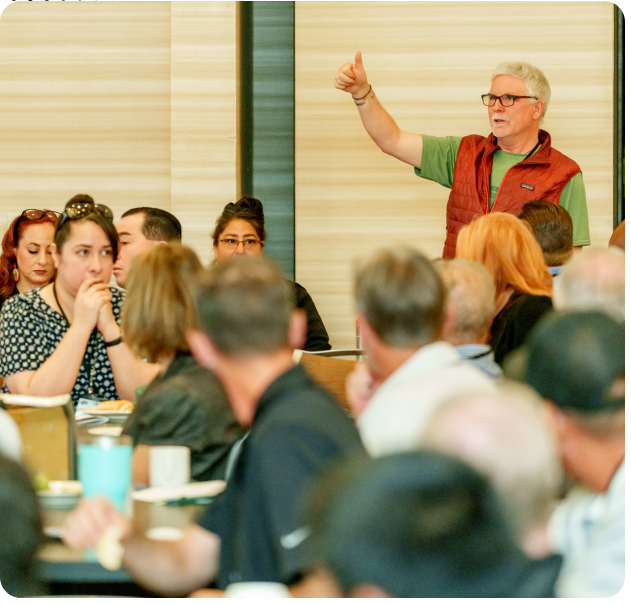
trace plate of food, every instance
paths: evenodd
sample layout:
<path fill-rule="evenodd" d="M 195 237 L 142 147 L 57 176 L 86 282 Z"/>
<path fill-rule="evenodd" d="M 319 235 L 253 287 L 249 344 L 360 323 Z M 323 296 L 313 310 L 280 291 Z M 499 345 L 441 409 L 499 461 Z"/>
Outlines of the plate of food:
<path fill-rule="evenodd" d="M 132 412 L 134 408 L 134 404 L 132 402 L 125 400 L 116 400 L 114 401 L 105 401 L 95 406 L 88 406 L 80 408 L 80 412 L 91 416 L 104 417 L 111 422 L 125 422 Z"/>
<path fill-rule="evenodd" d="M 76 506 L 82 494 L 82 484 L 78 481 L 48 481 L 44 484 L 40 476 L 37 493 L 40 504 L 43 508 L 56 509 L 70 509 Z"/>

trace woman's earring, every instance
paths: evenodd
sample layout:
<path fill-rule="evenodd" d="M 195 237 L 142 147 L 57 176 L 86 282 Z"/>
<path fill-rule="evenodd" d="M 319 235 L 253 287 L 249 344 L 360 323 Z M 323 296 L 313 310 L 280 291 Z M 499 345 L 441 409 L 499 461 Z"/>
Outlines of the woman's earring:
<path fill-rule="evenodd" d="M 20 275 L 16 265 L 14 263 L 14 267 L 12 272 L 12 276 L 15 282 L 17 283 L 19 280 Z"/>

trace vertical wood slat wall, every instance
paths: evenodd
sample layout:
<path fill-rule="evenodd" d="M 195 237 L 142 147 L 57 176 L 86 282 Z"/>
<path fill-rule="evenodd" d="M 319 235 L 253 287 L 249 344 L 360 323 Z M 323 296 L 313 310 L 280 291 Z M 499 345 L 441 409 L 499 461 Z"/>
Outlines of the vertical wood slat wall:
<path fill-rule="evenodd" d="M 236 7 L 234 2 L 182 2 L 18 3 L 8 6 L 0 20 L 0 227 L 4 230 L 7 220 L 27 207 L 61 209 L 70 196 L 83 191 L 113 209 L 117 219 L 124 210 L 136 206 L 155 206 L 174 212 L 182 221 L 185 243 L 192 246 L 205 264 L 211 259 L 210 233 L 220 209 L 236 197 L 236 48 Z"/>
<path fill-rule="evenodd" d="M 479 96 L 488 91 L 490 72 L 502 61 L 520 58 L 541 67 L 551 84 L 552 97 L 543 127 L 551 133 L 553 146 L 579 163 L 583 171 L 587 194 L 592 245 L 606 245 L 612 230 L 613 153 L 613 5 L 608 3 L 524 2 L 297 2 L 296 13 L 296 279 L 312 294 L 335 347 L 355 346 L 355 326 L 352 304 L 352 260 L 377 248 L 401 244 L 413 245 L 432 257 L 441 255 L 445 231 L 445 208 L 449 190 L 414 176 L 413 169 L 380 152 L 365 132 L 350 96 L 332 87 L 339 66 L 353 59 L 356 51 L 362 49 L 365 69 L 378 97 L 403 130 L 441 136 L 490 133 L 486 109 Z"/>

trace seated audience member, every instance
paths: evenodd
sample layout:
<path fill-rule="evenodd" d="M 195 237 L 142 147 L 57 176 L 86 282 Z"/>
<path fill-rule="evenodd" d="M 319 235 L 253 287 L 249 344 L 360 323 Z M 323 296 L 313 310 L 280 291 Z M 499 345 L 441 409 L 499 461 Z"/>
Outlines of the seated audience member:
<path fill-rule="evenodd" d="M 22 444 L 21 434 L 17 425 L 13 419 L 3 408 L 2 402 L 0 402 L 0 453 L 18 462 L 21 460 Z"/>
<path fill-rule="evenodd" d="M 561 557 L 533 561 L 521 551 L 515 539 L 503 505 L 487 478 L 457 459 L 430 452 L 417 451 L 397 454 L 344 467 L 324 479 L 313 493 L 307 513 L 311 534 L 304 547 L 314 571 L 295 596 L 409 597 L 451 598 L 474 597 L 552 597 Z"/>
<path fill-rule="evenodd" d="M 121 338 L 118 320 L 123 300 L 121 291 L 108 287 L 114 257 L 117 253 L 118 239 L 112 223 L 112 213 L 108 207 L 95 204 L 90 196 L 80 194 L 71 199 L 57 222 L 54 242 L 51 249 L 57 275 L 53 283 L 7 300 L 0 317 L 0 375 L 4 376 L 3 392 L 41 396 L 51 396 L 70 393 L 75 405 L 86 402 L 94 405 L 94 400 L 134 399 L 134 388 L 151 381 L 158 369 L 135 358 Z"/>
<path fill-rule="evenodd" d="M 322 473 L 330 464 L 352 454 L 361 455 L 361 442 L 352 421 L 332 397 L 311 380 L 301 366 L 293 363 L 293 350 L 304 337 L 306 326 L 303 311 L 295 309 L 292 286 L 273 263 L 262 258 L 237 257 L 215 264 L 201 285 L 197 297 L 198 331 L 191 332 L 187 340 L 198 363 L 214 370 L 225 388 L 238 421 L 249 432 L 242 442 L 225 491 L 209 505 L 198 525 L 189 526 L 181 540 L 168 543 L 152 541 L 139 532 L 104 499 L 84 500 L 67 520 L 64 540 L 73 547 L 93 547 L 106 528 L 113 524 L 120 526 L 124 548 L 123 563 L 137 580 L 155 592 L 167 595 L 183 595 L 209 584 L 214 578 L 220 590 L 233 582 L 264 581 L 290 584 L 300 579 L 305 565 L 298 546 L 308 534 L 300 521 L 297 501 L 305 483 Z"/>
<path fill-rule="evenodd" d="M 0 454 L 0 582 L 4 590 L 13 597 L 31 597 L 45 594 L 45 587 L 38 575 L 38 568 L 36 560 L 36 553 L 44 540 L 37 498 L 28 473 L 15 461 Z"/>
<path fill-rule="evenodd" d="M 122 216 L 116 227 L 119 239 L 119 252 L 114 263 L 113 270 L 117 285 L 122 288 L 126 288 L 126 284 L 133 260 L 138 255 L 156 245 L 171 243 L 182 243 L 182 231 L 180 222 L 174 215 L 162 209 L 147 207 L 140 207 L 127 210 Z"/>
<path fill-rule="evenodd" d="M 480 263 L 466 259 L 436 260 L 436 266 L 447 288 L 447 304 L 452 307 L 452 321 L 444 325 L 443 334 L 444 340 L 455 346 L 456 350 L 462 358 L 472 363 L 491 378 L 498 378 L 502 376 L 502 369 L 494 362 L 494 354 L 488 342 L 495 304 L 495 286 L 489 271 Z"/>
<path fill-rule="evenodd" d="M 624 253 L 615 247 L 607 248 L 593 248 L 582 252 L 571 260 L 555 282 L 553 298 L 554 306 L 558 311 L 598 310 L 623 323 L 625 319 L 625 260 Z"/>
<path fill-rule="evenodd" d="M 497 393 L 470 394 L 455 398 L 441 405 L 428 421 L 425 432 L 420 441 L 420 446 L 460 458 L 488 477 L 504 498 L 516 521 L 521 545 L 524 551 L 533 557 L 540 558 L 551 554 L 546 528 L 553 501 L 559 497 L 563 476 L 560 460 L 555 441 L 544 413 L 542 400 L 532 391 L 516 383 L 501 385 Z"/>
<path fill-rule="evenodd" d="M 572 258 L 573 250 L 573 226 L 571 217 L 567 210 L 561 206 L 545 200 L 534 200 L 523 205 L 518 217 L 530 226 L 537 242 L 542 250 L 545 262 L 553 278 L 560 272 L 562 267 Z"/>
<path fill-rule="evenodd" d="M 195 328 L 195 309 L 191 289 L 203 267 L 193 250 L 178 244 L 155 247 L 139 256 L 134 262 L 127 281 L 129 286 L 122 314 L 121 328 L 128 346 L 139 357 L 160 365 L 160 373 L 142 394 L 123 431 L 134 438 L 134 480 L 142 484 L 148 485 L 148 446 L 167 445 L 189 446 L 191 452 L 191 477 L 197 481 L 224 479 L 226 462 L 231 446 L 243 434 L 233 414 L 225 392 L 214 373 L 198 365 L 191 355 L 185 336 L 186 332 Z"/>
<path fill-rule="evenodd" d="M 416 448 L 423 425 L 437 404 L 447 397 L 466 393 L 475 389 L 493 391 L 493 382 L 477 368 L 462 359 L 454 347 L 441 339 L 445 316 L 445 287 L 433 265 L 424 255 L 410 248 L 379 251 L 357 265 L 355 273 L 355 299 L 358 324 L 367 356 L 367 367 L 362 365 L 348 377 L 348 401 L 358 415 L 357 423 L 363 443 L 370 454 L 374 456 Z"/>
<path fill-rule="evenodd" d="M 54 266 L 50 250 L 54 235 L 56 221 L 58 213 L 47 210 L 28 209 L 24 211 L 12 221 L 2 240 L 2 254 L 0 258 L 0 309 L 8 298 L 17 294 L 24 293 L 34 288 L 43 286 L 49 283 L 54 274 Z"/>
<path fill-rule="evenodd" d="M 537 390 L 544 398 L 566 471 L 595 494 L 590 495 L 570 496 L 554 511 L 548 527 L 550 540 L 554 550 L 563 555 L 564 562 L 557 588 L 558 595 L 564 597 L 609 597 L 621 590 L 625 577 L 625 481 L 624 477 L 625 439 L 625 414 L 624 375 L 625 369 L 624 328 L 622 324 L 598 312 L 573 312 L 549 317 L 538 326 L 524 348 L 523 379 Z"/>
<path fill-rule="evenodd" d="M 617 247 L 625 251 L 625 219 L 615 228 L 609 241 L 609 247 Z"/>
<path fill-rule="evenodd" d="M 213 241 L 213 249 L 217 260 L 228 258 L 235 254 L 240 255 L 259 256 L 263 254 L 264 246 L 266 237 L 264 216 L 262 203 L 257 199 L 249 197 L 243 197 L 236 203 L 230 203 L 226 205 L 222 213 L 218 218 L 212 235 Z M 305 311 L 307 320 L 307 331 L 305 344 L 297 348 L 309 351 L 330 350 L 329 337 L 324 325 L 313 300 L 305 288 L 295 282 L 290 282 L 295 291 L 296 307 Z"/>
<path fill-rule="evenodd" d="M 547 270 L 542 251 L 528 226 L 514 216 L 506 213 L 492 213 L 478 218 L 461 229 L 457 239 L 456 258 L 467 258 L 481 262 L 489 271 L 494 279 L 496 290 L 495 316 L 491 328 L 490 344 L 495 353 L 495 361 L 501 365 L 506 355 L 521 345 L 529 332 L 543 314 L 552 309 L 552 277 Z"/>

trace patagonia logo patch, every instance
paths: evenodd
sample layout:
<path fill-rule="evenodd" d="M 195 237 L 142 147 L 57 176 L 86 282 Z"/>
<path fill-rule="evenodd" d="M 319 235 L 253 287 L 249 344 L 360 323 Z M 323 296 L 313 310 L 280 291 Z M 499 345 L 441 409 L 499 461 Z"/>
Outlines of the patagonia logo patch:
<path fill-rule="evenodd" d="M 529 190 L 534 191 L 535 187 L 531 185 L 525 184 L 521 184 L 521 187 Z"/>

